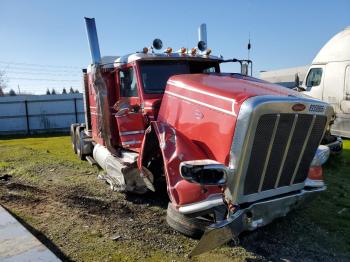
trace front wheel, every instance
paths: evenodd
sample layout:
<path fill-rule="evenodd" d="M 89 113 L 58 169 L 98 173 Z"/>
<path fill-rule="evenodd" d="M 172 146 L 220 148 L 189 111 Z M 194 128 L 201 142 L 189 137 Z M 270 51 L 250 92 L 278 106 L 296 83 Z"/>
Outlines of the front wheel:
<path fill-rule="evenodd" d="M 173 203 L 168 203 L 166 222 L 167 220 L 168 225 L 177 231 L 187 236 L 194 238 L 199 238 L 202 236 L 205 231 L 206 227 L 208 226 L 214 222 L 213 220 L 209 218 L 199 217 L 190 217 L 180 213 L 180 212 L 176 210 L 172 204 Z"/>

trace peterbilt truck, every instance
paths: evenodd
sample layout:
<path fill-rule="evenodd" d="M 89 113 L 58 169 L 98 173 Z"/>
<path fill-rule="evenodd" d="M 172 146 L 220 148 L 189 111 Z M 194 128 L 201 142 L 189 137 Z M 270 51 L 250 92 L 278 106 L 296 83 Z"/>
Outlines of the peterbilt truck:
<path fill-rule="evenodd" d="M 283 216 L 326 188 L 323 178 L 322 166 L 329 156 L 329 148 L 319 144 L 334 115 L 333 108 L 326 103 L 306 96 L 301 93 L 242 74 L 220 72 L 222 63 L 238 60 L 213 56 L 203 40 L 199 42 L 198 47 L 190 49 L 182 48 L 174 53 L 170 47 L 162 51 L 162 42 L 157 38 L 151 47 L 145 47 L 141 51 L 120 57 L 101 57 L 99 49 L 94 18 L 85 18 L 92 59 L 92 64 L 83 72 L 84 82 L 85 123 L 71 125 L 72 147 L 80 158 L 95 163 L 104 170 L 104 178 L 114 190 L 142 194 L 151 191 L 161 191 L 166 189 L 169 199 L 167 222 L 174 229 L 188 236 L 202 238 L 190 255 L 197 255 L 224 244 L 244 231 L 253 230 Z"/>

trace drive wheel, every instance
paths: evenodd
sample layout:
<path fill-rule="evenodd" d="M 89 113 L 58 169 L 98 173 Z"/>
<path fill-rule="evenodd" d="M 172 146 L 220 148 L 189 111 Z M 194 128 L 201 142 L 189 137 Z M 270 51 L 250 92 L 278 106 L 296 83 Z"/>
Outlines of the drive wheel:
<path fill-rule="evenodd" d="M 76 142 L 76 138 L 75 131 L 77 126 L 79 126 L 79 124 L 77 123 L 73 123 L 75 124 L 71 124 L 70 129 L 71 142 L 74 153 L 77 154 Z"/>
<path fill-rule="evenodd" d="M 175 209 L 171 203 L 168 204 L 167 212 L 167 216 L 166 218 L 168 225 L 177 231 L 187 236 L 194 238 L 200 238 L 203 234 L 207 226 L 208 226 L 214 222 L 213 220 L 208 219 L 201 217 L 190 217 L 180 213 Z"/>
<path fill-rule="evenodd" d="M 84 129 L 84 127 L 82 126 L 77 126 L 75 132 L 75 138 L 76 152 L 80 160 L 85 160 L 85 155 L 83 153 L 83 145 L 82 132 Z"/>

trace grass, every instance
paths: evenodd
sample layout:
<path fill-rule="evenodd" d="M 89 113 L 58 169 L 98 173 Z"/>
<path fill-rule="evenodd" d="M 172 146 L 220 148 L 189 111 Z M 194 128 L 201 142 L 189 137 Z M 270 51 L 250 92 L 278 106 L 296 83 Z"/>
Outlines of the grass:
<path fill-rule="evenodd" d="M 81 161 L 72 153 L 69 136 L 50 136 L 14 137 L 0 137 L 0 176 L 6 174 L 13 176 L 10 182 L 0 182 L 0 202 L 31 228 L 32 232 L 37 236 L 64 260 L 89 261 L 188 261 L 185 255 L 196 245 L 196 241 L 180 235 L 168 228 L 164 219 L 166 211 L 162 205 L 156 205 L 151 201 L 143 201 L 141 197 L 134 199 L 122 194 L 110 191 L 106 185 L 96 179 L 98 171 L 96 167 L 92 167 L 86 162 Z M 328 189 L 303 209 L 293 212 L 286 217 L 256 231 L 242 235 L 238 247 L 230 244 L 195 258 L 194 261 L 259 261 L 287 259 L 293 261 L 299 261 L 301 257 L 313 261 L 350 261 L 350 241 L 350 140 L 344 141 L 344 151 L 342 155 L 332 157 L 325 167 L 325 177 Z M 115 234 L 122 235 L 121 240 L 115 241 L 110 239 Z"/>
<path fill-rule="evenodd" d="M 326 163 L 324 172 L 325 174 L 325 179 L 328 186 L 327 191 L 321 195 L 319 201 L 310 203 L 310 208 L 312 212 L 309 212 L 310 219 L 319 225 L 325 228 L 330 232 L 333 232 L 340 236 L 344 236 L 345 238 L 344 248 L 350 251 L 350 174 L 350 140 L 344 140 L 344 149 L 342 155 L 337 156 L 333 156 L 331 160 Z"/>

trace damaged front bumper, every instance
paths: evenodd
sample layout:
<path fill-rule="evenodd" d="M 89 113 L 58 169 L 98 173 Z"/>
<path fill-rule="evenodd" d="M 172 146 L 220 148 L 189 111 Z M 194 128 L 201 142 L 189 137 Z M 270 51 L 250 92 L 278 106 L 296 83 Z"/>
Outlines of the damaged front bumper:
<path fill-rule="evenodd" d="M 191 257 L 198 255 L 211 250 L 224 244 L 231 240 L 233 237 L 237 237 L 242 231 L 250 231 L 262 226 L 266 225 L 273 221 L 276 218 L 285 216 L 288 212 L 297 207 L 314 196 L 318 193 L 325 190 L 325 185 L 324 187 L 308 190 L 304 189 L 295 194 L 275 198 L 254 203 L 243 209 L 239 209 L 236 211 L 227 219 L 208 226 L 204 234 L 198 244 L 189 255 Z"/>

